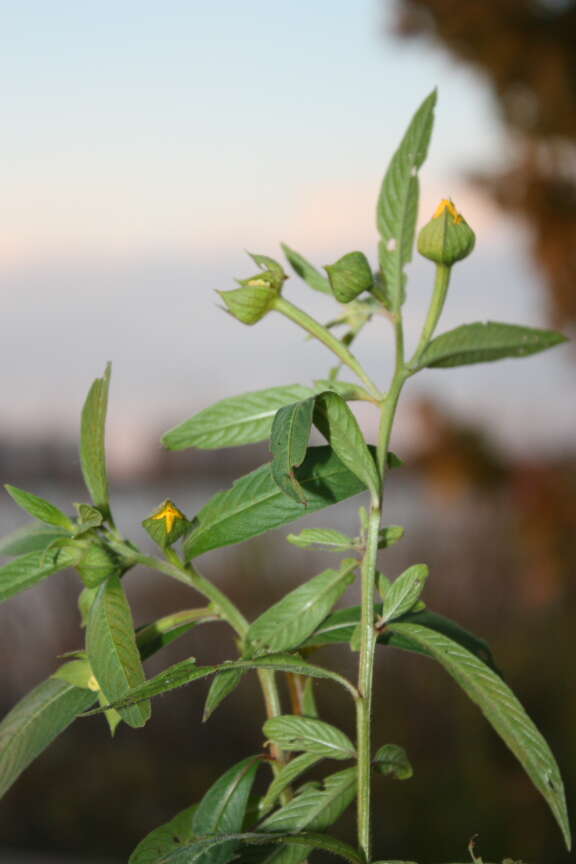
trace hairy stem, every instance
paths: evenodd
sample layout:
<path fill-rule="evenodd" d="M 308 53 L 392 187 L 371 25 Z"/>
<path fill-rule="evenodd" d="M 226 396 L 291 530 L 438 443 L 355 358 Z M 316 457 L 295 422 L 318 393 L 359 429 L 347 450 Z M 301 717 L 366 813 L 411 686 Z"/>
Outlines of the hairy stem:
<path fill-rule="evenodd" d="M 429 308 L 418 345 L 408 365 L 410 370 L 415 371 L 421 356 L 432 338 L 444 306 L 450 281 L 451 267 L 447 265 L 437 264 L 434 288 Z"/>

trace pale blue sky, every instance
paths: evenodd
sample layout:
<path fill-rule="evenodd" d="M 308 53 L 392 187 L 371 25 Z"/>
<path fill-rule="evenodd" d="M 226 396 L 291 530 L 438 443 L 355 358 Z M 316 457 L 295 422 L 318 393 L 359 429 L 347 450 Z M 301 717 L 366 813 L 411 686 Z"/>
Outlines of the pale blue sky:
<path fill-rule="evenodd" d="M 243 248 L 274 255 L 283 239 L 323 265 L 355 247 L 374 255 L 373 209 L 381 176 L 413 110 L 432 87 L 438 84 L 440 98 L 430 159 L 422 175 L 424 218 L 441 195 L 453 195 L 478 232 L 478 253 L 462 267 L 461 285 L 446 316 L 451 325 L 475 316 L 538 323 L 542 318 L 537 276 L 523 264 L 524 241 L 462 182 L 464 169 L 498 162 L 506 146 L 483 83 L 421 42 L 400 42 L 389 35 L 393 2 L 326 0 L 243 0 L 113 0 L 91 4 L 68 0 L 0 0 L 0 72 L 4 85 L 0 99 L 3 121 L 0 216 L 3 249 L 0 259 L 4 321 L 0 369 L 4 427 L 20 435 L 27 424 L 74 434 L 85 388 L 109 359 L 115 363 L 111 423 L 128 451 L 150 423 L 165 427 L 218 397 L 240 390 L 318 377 L 331 360 L 282 321 L 271 319 L 252 331 L 228 319 L 216 307 L 213 289 L 233 287 L 233 277 L 251 273 Z M 502 437 L 512 439 L 519 423 L 529 443 L 551 437 L 546 423 L 523 423 L 535 377 L 558 368 L 560 377 L 545 397 L 566 413 L 569 366 L 561 360 L 534 359 L 526 371 L 511 363 L 487 373 L 500 396 L 509 385 Z M 449 403 L 482 417 L 490 400 L 481 377 L 465 370 L 442 379 Z M 428 270 L 419 264 L 412 308 L 417 320 L 427 293 Z M 366 343 L 365 356 L 375 363 L 388 335 L 380 323 Z M 574 419 L 569 412 L 553 434 L 565 438 Z M 291 282 L 287 289 L 299 302 L 306 302 L 306 291 Z M 437 390 L 439 377 L 424 384 Z"/>

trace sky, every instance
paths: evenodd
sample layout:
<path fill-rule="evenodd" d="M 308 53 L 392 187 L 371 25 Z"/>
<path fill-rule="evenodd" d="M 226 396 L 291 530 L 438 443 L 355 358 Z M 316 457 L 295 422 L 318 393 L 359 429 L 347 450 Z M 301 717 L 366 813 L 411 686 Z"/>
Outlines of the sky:
<path fill-rule="evenodd" d="M 119 461 L 135 458 L 153 429 L 163 431 L 216 399 L 245 390 L 321 377 L 331 361 L 324 348 L 305 341 L 296 327 L 273 315 L 256 328 L 244 328 L 220 311 L 215 289 L 227 289 L 254 270 L 244 250 L 277 255 L 284 240 L 321 266 L 356 248 L 375 260 L 374 207 L 382 175 L 413 111 L 434 85 L 440 90 L 431 155 L 422 173 L 421 220 L 426 222 L 440 197 L 452 196 L 478 235 L 477 253 L 458 270 L 442 327 L 487 318 L 539 325 L 545 321 L 538 275 L 526 260 L 527 238 L 465 183 L 466 170 L 498 165 L 508 146 L 485 83 L 425 43 L 400 41 L 392 35 L 393 1 L 295 0 L 287 4 L 268 0 L 128 0 L 90 4 L 66 0 L 1 0 L 0 72 L 5 83 L 0 100 L 3 119 L 0 216 L 0 285 L 3 314 L 0 363 L 3 434 L 24 436 L 50 431 L 73 438 L 84 393 L 109 359 L 114 365 L 110 421 Z M 572 368 L 566 348 L 558 355 L 451 373 L 424 373 L 412 390 L 437 394 L 453 410 L 480 420 L 497 416 L 494 433 L 506 446 L 555 447 L 570 440 L 576 414 L 571 393 Z M 407 331 L 414 340 L 427 303 L 432 275 L 430 264 L 414 262 Z M 378 321 L 358 354 L 384 375 L 390 359 L 391 333 Z M 294 278 L 285 289 L 290 298 L 329 319 L 334 311 Z"/>

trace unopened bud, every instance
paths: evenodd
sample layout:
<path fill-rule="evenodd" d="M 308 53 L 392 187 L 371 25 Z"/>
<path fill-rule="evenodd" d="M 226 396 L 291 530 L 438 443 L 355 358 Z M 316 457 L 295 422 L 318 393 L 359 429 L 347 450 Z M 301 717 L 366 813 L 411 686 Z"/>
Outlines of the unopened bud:
<path fill-rule="evenodd" d="M 283 284 L 287 277 L 280 264 L 268 256 L 249 254 L 256 264 L 262 268 L 262 272 L 245 280 L 237 280 L 241 288 L 228 291 L 222 291 L 218 292 L 226 305 L 228 311 L 241 322 L 249 325 L 253 325 L 262 319 L 271 309 L 274 301 L 280 294 Z"/>
<path fill-rule="evenodd" d="M 450 266 L 456 262 L 465 258 L 472 252 L 475 244 L 475 235 L 471 228 L 450 199 L 443 199 L 438 206 L 432 218 L 421 230 L 418 237 L 418 251 L 425 257 L 437 263 Z"/>
<path fill-rule="evenodd" d="M 185 515 L 180 510 L 171 500 L 167 499 L 163 503 L 150 517 L 143 521 L 143 526 L 150 536 L 159 546 L 163 547 L 170 546 L 184 535 L 190 529 L 190 524 Z"/>
<path fill-rule="evenodd" d="M 373 286 L 373 274 L 369 263 L 366 257 L 362 252 L 354 251 L 343 256 L 332 265 L 326 266 L 331 289 L 334 296 L 340 303 L 349 303 L 364 291 L 370 291 Z"/>

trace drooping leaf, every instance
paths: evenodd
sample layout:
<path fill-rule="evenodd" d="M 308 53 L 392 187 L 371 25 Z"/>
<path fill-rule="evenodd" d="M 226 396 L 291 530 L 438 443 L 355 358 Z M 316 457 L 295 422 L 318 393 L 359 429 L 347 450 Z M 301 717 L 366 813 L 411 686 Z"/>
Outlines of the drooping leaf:
<path fill-rule="evenodd" d="M 18 488 L 7 483 L 5 487 L 7 491 L 13 499 L 21 508 L 40 521 L 63 529 L 68 532 L 72 531 L 74 527 L 72 520 L 57 507 L 44 499 L 34 494 Z"/>
<path fill-rule="evenodd" d="M 217 708 L 227 696 L 235 690 L 240 683 L 244 675 L 244 671 L 235 669 L 220 673 L 212 681 L 205 703 L 202 720 L 206 722 Z"/>
<path fill-rule="evenodd" d="M 352 767 L 324 778 L 323 785 L 308 784 L 292 799 L 284 806 L 267 817 L 260 827 L 260 832 L 269 833 L 301 832 L 309 830 L 316 831 L 323 831 L 335 822 L 347 808 L 356 796 L 356 768 Z M 297 864 L 305 859 L 314 846 L 309 845 L 299 848 L 286 847 L 273 851 L 265 860 L 267 864 Z"/>
<path fill-rule="evenodd" d="M 0 568 L 0 602 L 4 602 L 8 598 L 28 589 L 50 575 L 72 566 L 79 560 L 80 554 L 77 550 L 67 547 L 61 548 L 45 549 L 27 554 L 16 558 Z"/>
<path fill-rule="evenodd" d="M 261 809 L 262 813 L 266 813 L 275 803 L 283 791 L 304 773 L 316 764 L 321 761 L 323 757 L 309 752 L 305 752 L 300 755 L 292 759 L 284 765 L 278 774 L 271 783 L 261 803 Z"/>
<path fill-rule="evenodd" d="M 334 605 L 356 578 L 354 574 L 359 562 L 354 559 L 346 559 L 339 570 L 326 570 L 299 586 L 265 611 L 250 627 L 246 636 L 246 644 L 256 651 L 284 651 L 300 645 L 315 629 L 328 614 Z"/>
<path fill-rule="evenodd" d="M 198 667 L 193 657 L 177 663 L 132 690 L 127 696 L 112 703 L 110 707 L 120 710 L 137 704 L 143 701 L 212 675 L 237 669 L 243 671 L 265 669 L 300 674 L 314 678 L 321 678 L 331 680 L 341 685 L 355 698 L 357 694 L 354 685 L 344 677 L 333 671 L 310 663 L 290 654 L 271 654 L 262 657 L 225 662 L 217 666 Z M 87 712 L 86 716 L 100 711 Z"/>
<path fill-rule="evenodd" d="M 423 353 L 417 368 L 430 368 L 451 367 L 498 360 L 504 358 L 524 357 L 547 349 L 566 341 L 566 337 L 557 331 L 532 328 L 497 322 L 479 322 L 460 326 L 433 339 Z"/>
<path fill-rule="evenodd" d="M 343 552 L 355 548 L 357 544 L 356 540 L 347 536 L 340 532 L 332 529 L 305 529 L 298 534 L 291 534 L 287 535 L 286 540 L 292 544 L 301 548 L 308 549 L 321 549 L 327 551 Z"/>
<path fill-rule="evenodd" d="M 532 781 L 547 802 L 562 832 L 567 848 L 571 848 L 571 837 L 563 784 L 557 763 L 547 743 L 509 687 L 484 663 L 460 645 L 442 634 L 417 624 L 394 622 L 388 625 L 391 631 L 408 637 L 425 648 L 448 672 L 462 688 L 471 700 L 477 704 L 486 718 L 517 758 Z"/>
<path fill-rule="evenodd" d="M 413 775 L 413 769 L 411 764 L 403 747 L 392 744 L 387 744 L 379 748 L 375 754 L 372 761 L 377 770 L 384 775 L 391 775 L 397 779 L 402 780 L 410 779 Z"/>
<path fill-rule="evenodd" d="M 103 378 L 96 378 L 89 391 L 82 410 L 81 423 L 81 440 L 80 449 L 81 463 L 84 480 L 94 505 L 99 508 L 105 517 L 109 515 L 109 499 L 105 452 L 105 430 L 111 365 L 107 364 Z"/>
<path fill-rule="evenodd" d="M 159 826 L 143 838 L 131 854 L 128 864 L 155 864 L 163 860 L 173 852 L 180 850 L 183 845 L 187 845 L 193 842 L 195 838 L 193 827 L 193 818 L 198 805 L 196 804 L 179 812 L 169 821 Z"/>
<path fill-rule="evenodd" d="M 428 575 L 428 566 L 424 564 L 417 564 L 410 567 L 394 580 L 384 594 L 381 618 L 382 622 L 387 622 L 399 617 L 412 609 L 418 600 L 424 588 Z"/>
<path fill-rule="evenodd" d="M 271 433 L 270 449 L 273 457 L 271 465 L 272 476 L 278 487 L 287 495 L 299 503 L 306 504 L 306 495 L 295 474 L 295 469 L 300 467 L 306 456 L 311 431 L 315 400 L 311 398 L 282 407 L 274 417 Z"/>
<path fill-rule="evenodd" d="M 96 700 L 96 694 L 89 690 L 76 687 L 64 681 L 49 678 L 30 691 L 0 722 L 0 798 L 6 792 L 33 760 L 43 752 L 60 733 L 70 725 L 79 713 L 88 709 Z"/>
<path fill-rule="evenodd" d="M 211 607 L 207 607 L 199 609 L 184 610 L 162 618 L 137 630 L 136 639 L 141 659 L 144 660 L 187 633 L 191 629 L 199 624 L 222 621 L 220 616 L 214 613 Z"/>
<path fill-rule="evenodd" d="M 53 527 L 35 522 L 26 524 L 0 539 L 0 557 L 24 555 L 34 552 L 45 550 L 54 540 L 69 536 L 69 532 Z"/>
<path fill-rule="evenodd" d="M 380 479 L 375 462 L 367 446 L 357 420 L 343 398 L 331 391 L 327 391 L 315 396 L 314 423 L 325 437 L 341 462 L 369 489 L 374 496 L 378 496 L 380 487 Z"/>
<path fill-rule="evenodd" d="M 119 578 L 114 574 L 101 584 L 89 612 L 86 634 L 86 648 L 91 667 L 101 690 L 112 707 L 117 708 L 116 703 L 134 689 L 144 684 L 145 678 L 136 642 L 131 612 Z M 145 725 L 150 716 L 150 703 L 143 701 L 128 708 L 117 707 L 125 723 L 135 728 Z"/>
<path fill-rule="evenodd" d="M 402 302 L 405 279 L 404 266 L 411 261 L 418 208 L 419 190 L 418 171 L 426 158 L 433 124 L 437 91 L 433 91 L 423 102 L 416 112 L 401 142 L 390 163 L 381 187 L 377 208 L 377 225 L 381 237 L 379 258 L 387 290 L 395 309 Z"/>
<path fill-rule="evenodd" d="M 193 521 L 194 527 L 185 542 L 185 552 L 187 561 L 213 549 L 247 540 L 269 530 L 294 521 L 303 516 L 324 508 L 361 492 L 364 488 L 360 480 L 344 466 L 328 447 L 311 447 L 303 464 L 296 472 L 297 480 L 304 489 L 307 500 L 306 507 L 289 498 L 279 490 L 272 476 L 269 463 L 236 481 L 230 489 L 217 494 L 202 508 Z"/>
<path fill-rule="evenodd" d="M 281 715 L 269 719 L 264 723 L 263 730 L 265 736 L 286 751 L 303 751 L 327 758 L 343 760 L 355 758 L 355 748 L 349 738 L 340 730 L 332 725 L 318 719 L 295 715 Z"/>
<path fill-rule="evenodd" d="M 202 449 L 214 449 L 253 443 L 265 440 L 269 437 L 275 413 L 282 407 L 307 398 L 314 393 L 310 388 L 299 385 L 286 385 L 247 393 L 220 401 L 196 414 L 190 419 L 168 431 L 162 438 L 163 445 L 171 450 L 180 450 L 194 447 Z"/>
<path fill-rule="evenodd" d="M 283 250 L 291 266 L 298 276 L 299 276 L 313 289 L 326 294 L 331 295 L 330 285 L 328 279 L 321 274 L 317 269 L 300 254 L 285 244 L 281 244 Z"/>

